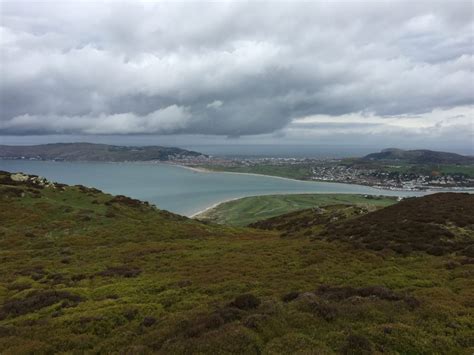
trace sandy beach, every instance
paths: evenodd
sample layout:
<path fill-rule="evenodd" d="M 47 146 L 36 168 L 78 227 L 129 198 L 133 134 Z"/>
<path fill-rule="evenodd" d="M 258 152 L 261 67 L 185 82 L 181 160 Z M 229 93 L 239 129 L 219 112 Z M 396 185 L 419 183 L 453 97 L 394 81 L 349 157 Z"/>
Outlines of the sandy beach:
<path fill-rule="evenodd" d="M 184 165 L 179 164 L 169 163 L 175 166 L 181 167 L 195 172 L 204 173 L 208 173 L 231 174 L 245 175 L 249 176 L 266 177 L 283 180 L 290 181 L 306 182 L 309 183 L 316 182 L 318 181 L 308 180 L 302 180 L 271 175 L 263 174 L 251 173 L 237 172 L 227 171 L 211 170 L 209 169 L 192 167 Z M 336 183 L 338 182 L 333 182 Z"/>
<path fill-rule="evenodd" d="M 218 202 L 208 207 L 193 214 L 188 217 L 193 218 L 195 218 L 199 216 L 199 215 L 203 215 L 207 212 L 215 208 L 224 203 L 226 203 L 232 201 L 238 200 L 242 198 L 248 197 L 250 196 L 246 196 L 244 197 L 240 197 L 228 199 Z"/>

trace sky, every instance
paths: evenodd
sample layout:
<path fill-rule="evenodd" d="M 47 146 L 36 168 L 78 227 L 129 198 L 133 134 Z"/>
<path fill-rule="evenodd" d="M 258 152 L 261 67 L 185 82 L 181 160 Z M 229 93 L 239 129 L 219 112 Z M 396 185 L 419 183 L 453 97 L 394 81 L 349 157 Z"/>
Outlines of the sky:
<path fill-rule="evenodd" d="M 209 1 L 50 1 L 0 0 L 0 144 L 23 144 L 82 140 L 120 144 L 152 144 L 175 145 L 206 144 L 313 144 L 442 149 L 474 154 L 474 1 L 374 1 Z"/>

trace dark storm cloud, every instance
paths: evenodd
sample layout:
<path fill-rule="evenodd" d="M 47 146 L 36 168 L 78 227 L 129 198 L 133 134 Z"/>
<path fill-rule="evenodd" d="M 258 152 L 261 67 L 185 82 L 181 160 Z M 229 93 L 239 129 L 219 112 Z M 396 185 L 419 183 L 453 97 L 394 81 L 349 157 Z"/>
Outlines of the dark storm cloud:
<path fill-rule="evenodd" d="M 13 1 L 1 3 L 1 99 L 0 134 L 211 134 L 234 136 L 270 133 L 283 129 L 296 118 L 314 115 L 336 116 L 357 113 L 385 116 L 415 114 L 473 104 L 473 31 L 472 2 L 402 1 L 343 2 L 331 4 L 268 2 L 180 3 L 44 2 Z"/>

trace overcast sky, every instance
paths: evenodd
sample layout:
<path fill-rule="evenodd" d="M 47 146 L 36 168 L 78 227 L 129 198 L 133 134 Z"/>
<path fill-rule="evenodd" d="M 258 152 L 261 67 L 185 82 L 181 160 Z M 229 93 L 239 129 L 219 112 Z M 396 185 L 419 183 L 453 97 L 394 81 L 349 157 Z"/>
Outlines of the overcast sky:
<path fill-rule="evenodd" d="M 474 1 L 424 1 L 264 2 L 173 2 L 41 1 L 1 1 L 0 142 L 12 143 L 82 140 L 149 144 L 224 143 L 258 143 L 371 144 L 378 146 L 449 148 L 474 153 Z"/>

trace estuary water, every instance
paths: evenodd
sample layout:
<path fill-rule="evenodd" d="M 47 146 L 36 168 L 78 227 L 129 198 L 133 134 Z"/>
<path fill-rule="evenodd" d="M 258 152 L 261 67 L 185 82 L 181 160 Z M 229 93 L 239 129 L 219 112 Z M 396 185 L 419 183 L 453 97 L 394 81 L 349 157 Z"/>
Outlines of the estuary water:
<path fill-rule="evenodd" d="M 111 194 L 120 194 L 147 201 L 162 209 L 189 216 L 220 202 L 241 197 L 257 195 L 296 193 L 347 193 L 400 196 L 412 196 L 425 194 L 420 192 L 408 192 L 384 190 L 358 185 L 335 183 L 301 181 L 258 175 L 212 172 L 199 172 L 183 167 L 168 164 L 132 162 L 128 163 L 70 162 L 33 161 L 15 160 L 0 160 L 0 170 L 12 172 L 21 172 L 43 176 L 52 181 L 70 184 L 79 184 L 97 188 Z"/>

